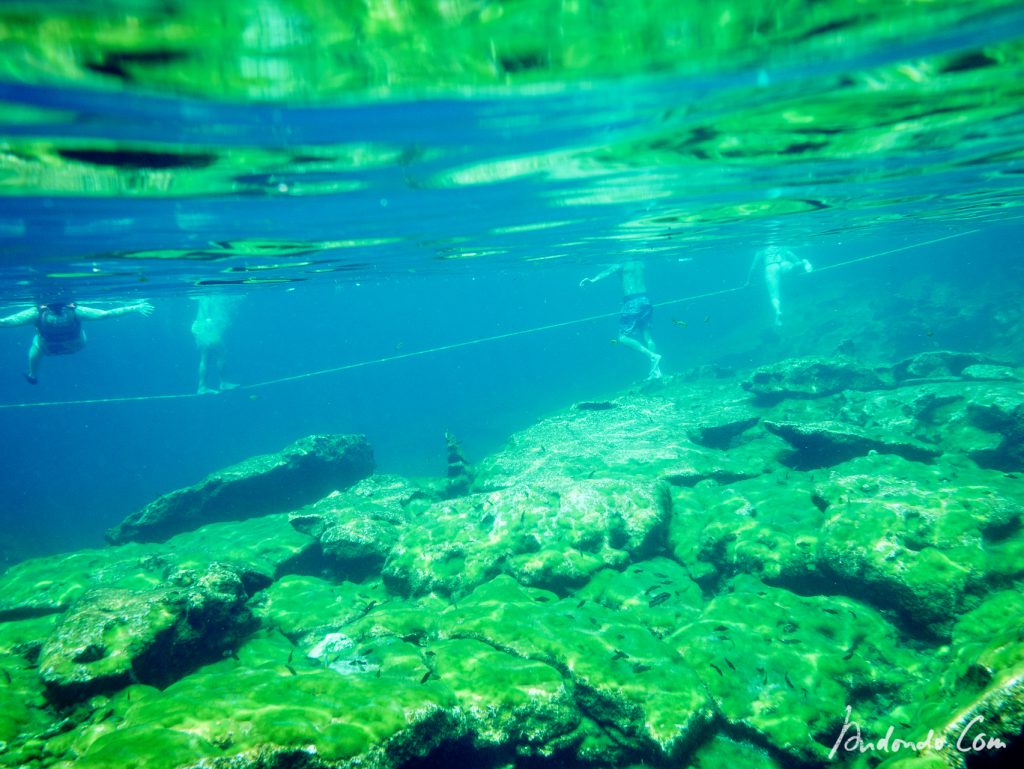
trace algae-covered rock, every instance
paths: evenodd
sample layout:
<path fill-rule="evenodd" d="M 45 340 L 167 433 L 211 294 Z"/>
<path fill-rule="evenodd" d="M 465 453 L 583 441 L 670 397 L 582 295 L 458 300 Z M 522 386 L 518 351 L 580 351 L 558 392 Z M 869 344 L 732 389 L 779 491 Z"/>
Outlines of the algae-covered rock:
<path fill-rule="evenodd" d="M 122 547 L 84 550 L 33 559 L 16 564 L 0 576 L 0 621 L 63 612 L 88 589 L 97 586 L 118 586 L 128 589 L 147 589 L 163 582 L 167 565 L 157 554 L 157 549 L 150 545 L 129 544 Z"/>
<path fill-rule="evenodd" d="M 686 626 L 666 640 L 696 670 L 711 693 L 719 711 L 730 724 L 752 732 L 779 751 L 804 762 L 824 761 L 843 721 L 845 704 L 854 703 L 884 713 L 887 706 L 905 697 L 912 682 L 930 672 L 927 657 L 919 658 L 906 649 L 897 632 L 875 611 L 848 598 L 833 596 L 800 596 L 783 589 L 769 587 L 751 577 L 742 574 L 708 604 L 699 620 Z"/>
<path fill-rule="evenodd" d="M 277 515 L 235 523 L 212 524 L 172 538 L 162 545 L 129 543 L 125 545 L 45 557 L 19 563 L 0 576 L 0 621 L 57 614 L 65 611 L 89 590 L 102 589 L 120 591 L 126 595 L 144 595 L 165 585 L 173 575 L 188 572 L 205 573 L 217 563 L 227 564 L 241 580 L 246 593 L 250 594 L 266 586 L 293 562 L 302 559 L 315 540 L 289 527 L 286 515 Z M 0 639 L 9 623 L 0 624 Z"/>
<path fill-rule="evenodd" d="M 847 390 L 872 390 L 885 386 L 884 380 L 876 373 L 851 359 L 837 358 L 819 358 L 809 357 L 790 359 L 758 368 L 742 385 L 747 390 L 767 402 L 790 398 L 819 398 Z"/>
<path fill-rule="evenodd" d="M 211 474 L 197 484 L 171 492 L 159 498 L 108 531 L 108 540 L 113 543 L 163 541 L 175 534 L 218 521 L 239 520 L 293 510 L 322 497 L 331 491 L 347 487 L 372 473 L 374 465 L 372 451 L 364 436 L 348 435 L 313 435 L 299 440 L 275 454 L 258 456 Z"/>
<path fill-rule="evenodd" d="M 1007 471 L 1024 470 L 1024 389 L 1015 386 L 996 391 L 979 393 L 982 397 L 971 398 L 966 410 L 969 421 L 979 428 L 999 435 L 1001 439 L 997 446 L 970 451 L 970 457 L 981 466 Z"/>
<path fill-rule="evenodd" d="M 735 388 L 717 384 L 692 394 L 683 384 L 668 383 L 658 394 L 635 394 L 621 400 L 614 408 L 574 408 L 550 417 L 514 435 L 503 449 L 480 461 L 476 466 L 475 491 L 489 491 L 518 483 L 544 483 L 553 478 L 595 479 L 612 478 L 642 481 L 658 477 L 677 477 L 691 483 L 710 477 L 725 479 L 754 476 L 764 468 L 765 456 L 759 451 L 736 450 L 732 443 L 752 416 L 747 404 L 742 403 Z M 690 435 L 709 444 L 731 448 L 727 451 L 717 451 L 694 442 Z"/>
<path fill-rule="evenodd" d="M 904 623 L 947 637 L 957 614 L 965 610 L 970 595 L 979 591 L 1000 550 L 989 548 L 1016 534 L 1024 511 L 1024 499 L 1006 479 L 996 474 L 964 467 L 926 466 L 895 457 L 881 455 L 860 459 L 835 468 L 828 481 L 816 486 L 816 501 L 824 510 L 827 519 L 821 531 L 820 564 L 849 593 L 868 596 L 875 605 L 896 609 Z"/>
<path fill-rule="evenodd" d="M 454 639 L 431 644 L 427 650 L 431 676 L 452 690 L 475 744 L 480 747 L 515 747 L 516 753 L 522 756 L 547 753 L 551 743 L 574 730 L 580 722 L 580 713 L 561 674 L 551 665 L 499 651 L 490 644 L 468 639 Z"/>
<path fill-rule="evenodd" d="M 675 557 L 695 580 L 712 582 L 739 573 L 751 574 L 771 581 L 807 579 L 816 577 L 818 542 L 824 515 L 813 501 L 813 481 L 805 475 L 779 472 L 726 485 L 702 483 L 691 489 L 673 489 L 673 514 L 669 531 L 669 544 Z"/>
<path fill-rule="evenodd" d="M 500 573 L 511 574 L 525 584 L 562 588 L 579 585 L 600 568 L 625 564 L 634 555 L 641 557 L 656 545 L 667 521 L 669 500 L 666 488 L 658 484 L 605 479 L 584 481 L 552 479 L 543 484 L 523 484 L 434 504 L 414 525 L 403 530 L 383 573 L 387 583 L 401 593 L 416 594 L 437 590 L 447 593 L 463 593 Z"/>
<path fill-rule="evenodd" d="M 657 558 L 632 564 L 622 571 L 608 568 L 599 572 L 582 588 L 573 595 L 585 605 L 589 601 L 594 601 L 645 627 L 658 637 L 662 637 L 695 618 L 702 608 L 703 600 L 700 588 L 690 577 L 687 571 L 676 562 L 666 558 Z"/>
<path fill-rule="evenodd" d="M 114 691 L 134 680 L 163 686 L 235 645 L 253 626 L 241 577 L 227 567 L 215 564 L 203 574 L 182 570 L 170 576 L 168 585 L 138 591 L 98 587 L 85 593 L 67 611 L 43 645 L 39 659 L 40 675 L 52 700 L 59 703 L 80 700 L 97 693 Z"/>
<path fill-rule="evenodd" d="M 43 687 L 33 666 L 21 655 L 0 651 L 0 765 L 13 765 L 6 756 L 7 746 L 24 734 L 42 732 L 49 724 L 51 717 L 46 711 Z"/>
<path fill-rule="evenodd" d="M 200 764 L 237 767 L 282 766 L 302 761 L 311 766 L 339 766 L 355 759 L 366 765 L 392 766 L 425 754 L 447 737 L 458 736 L 461 731 L 451 691 L 438 682 L 424 682 L 406 675 L 341 675 L 329 669 L 287 663 L 287 641 L 275 651 L 271 646 L 253 655 L 241 648 L 238 660 L 227 660 L 207 667 L 148 697 L 119 700 L 113 716 L 81 732 L 56 767 L 62 769 L 107 769 L 114 766 L 133 766 L 148 769 L 177 769 Z M 258 662 L 265 655 L 268 665 Z"/>
<path fill-rule="evenodd" d="M 427 506 L 437 495 L 397 476 L 374 475 L 360 481 L 346 491 L 337 491 L 291 515 L 290 522 L 293 527 L 314 537 L 319 541 L 322 554 L 335 573 L 346 578 L 358 580 L 372 574 L 379 574 L 381 567 L 398 540 L 400 529 L 412 516 Z"/>
<path fill-rule="evenodd" d="M 1002 367 L 1006 365 L 983 354 L 951 351 L 930 351 L 917 354 L 896 364 L 892 369 L 893 378 L 899 382 L 912 379 L 923 379 L 959 377 L 970 367 L 989 366 Z"/>
<path fill-rule="evenodd" d="M 929 729 L 948 742 L 944 748 L 935 752 L 944 759 L 944 765 L 958 767 L 975 754 L 982 754 L 983 758 L 998 759 L 1001 748 L 988 740 L 1001 740 L 1004 746 L 1018 737 L 1024 725 L 1024 643 L 1021 633 L 1021 618 L 1024 614 L 1024 594 L 1015 589 L 990 594 L 977 608 L 961 616 L 954 627 L 948 657 L 940 675 L 922 682 L 913 701 L 914 707 L 909 721 L 914 727 L 913 738 L 922 739 Z M 974 743 L 979 736 L 983 738 L 981 743 Z"/>
<path fill-rule="evenodd" d="M 335 630 L 366 614 L 371 609 L 387 600 L 381 581 L 359 584 L 347 582 L 336 583 L 309 576 L 291 575 L 284 577 L 262 592 L 254 602 L 254 612 L 266 626 L 276 627 L 287 636 L 294 639 L 313 633 Z"/>

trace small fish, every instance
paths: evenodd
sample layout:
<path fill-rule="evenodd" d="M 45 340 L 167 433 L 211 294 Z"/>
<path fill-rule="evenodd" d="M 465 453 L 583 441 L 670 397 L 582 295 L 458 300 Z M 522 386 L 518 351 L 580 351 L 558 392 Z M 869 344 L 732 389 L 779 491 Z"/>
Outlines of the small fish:
<path fill-rule="evenodd" d="M 660 572 L 654 572 L 654 575 L 659 578 L 664 579 L 668 579 L 668 575 L 665 574 Z"/>
<path fill-rule="evenodd" d="M 12 684 L 12 678 L 9 672 L 5 669 L 0 669 L 3 674 L 7 684 L 10 685 Z"/>
<path fill-rule="evenodd" d="M 713 629 L 716 632 L 721 632 L 728 631 L 728 627 L 720 624 Z"/>
<path fill-rule="evenodd" d="M 577 604 L 577 608 L 579 609 L 583 608 L 586 603 L 587 603 L 587 599 L 583 599 Z"/>
<path fill-rule="evenodd" d="M 855 652 L 855 651 L 852 647 L 842 658 L 843 662 L 852 658 Z"/>
<path fill-rule="evenodd" d="M 426 683 L 431 677 L 432 675 L 432 671 L 428 670 L 422 677 L 420 680 L 420 684 Z"/>
<path fill-rule="evenodd" d="M 838 611 L 834 609 L 828 608 L 824 608 L 823 611 L 829 614 L 833 615 L 837 615 Z"/>
<path fill-rule="evenodd" d="M 644 595 L 648 595 L 653 591 L 659 588 L 661 586 L 658 584 L 653 584 L 655 585 L 651 585 L 648 589 L 644 591 Z"/>
<path fill-rule="evenodd" d="M 436 652 L 435 652 L 431 650 L 428 650 L 424 652 L 425 657 L 426 656 L 436 656 Z"/>
<path fill-rule="evenodd" d="M 376 677 L 379 678 L 381 677 L 381 670 L 379 667 L 376 672 Z"/>
<path fill-rule="evenodd" d="M 635 673 L 642 673 L 647 671 L 651 669 L 651 667 L 642 663 L 637 663 L 632 668 Z"/>
<path fill-rule="evenodd" d="M 371 600 L 364 608 L 362 611 L 362 616 L 364 616 L 370 612 L 379 602 L 375 600 Z"/>
<path fill-rule="evenodd" d="M 709 663 L 710 667 L 714 669 L 720 676 L 724 677 L 724 673 L 722 671 L 719 667 L 712 663 Z"/>
<path fill-rule="evenodd" d="M 543 603 L 546 603 L 550 601 L 550 598 L 547 596 L 535 596 L 535 601 Z"/>
<path fill-rule="evenodd" d="M 651 608 L 658 606 L 666 601 L 671 598 L 671 594 L 667 592 L 664 592 L 657 595 L 650 599 L 649 604 Z"/>
<path fill-rule="evenodd" d="M 789 688 L 793 689 L 795 688 L 788 675 L 788 673 L 784 673 L 784 679 Z"/>
<path fill-rule="evenodd" d="M 291 664 L 293 662 L 294 650 L 293 648 L 289 653 L 287 661 L 287 664 Z"/>
<path fill-rule="evenodd" d="M 688 327 L 688 323 L 685 321 L 676 319 L 672 319 L 672 323 L 684 329 Z"/>
<path fill-rule="evenodd" d="M 711 319 L 710 316 L 706 316 L 704 319 L 704 324 L 709 323 Z"/>
<path fill-rule="evenodd" d="M 723 657 L 724 661 L 725 661 L 729 668 L 735 671 L 736 669 L 735 665 L 727 658 Z"/>
<path fill-rule="evenodd" d="M 596 618 L 592 617 L 590 617 L 590 621 L 592 625 L 596 627 L 597 625 L 598 627 L 599 623 Z"/>
<path fill-rule="evenodd" d="M 628 655 L 624 652 L 620 650 L 616 650 L 612 658 L 613 661 L 623 659 L 627 659 Z"/>
<path fill-rule="evenodd" d="M 232 649 L 230 650 L 229 651 L 229 656 L 233 659 L 237 661 L 240 659 L 238 655 L 236 650 Z"/>
<path fill-rule="evenodd" d="M 617 345 L 619 344 L 619 340 L 617 339 L 610 339 L 609 342 L 613 345 Z"/>
<path fill-rule="evenodd" d="M 853 610 L 849 609 L 846 610 L 851 614 L 851 616 L 855 619 L 859 618 L 858 617 L 858 616 Z"/>
<path fill-rule="evenodd" d="M 252 394 L 248 396 L 248 399 L 252 401 L 256 401 L 261 399 L 261 396 L 256 394 Z"/>
<path fill-rule="evenodd" d="M 374 648 L 372 647 L 368 647 L 360 652 L 360 655 L 363 656 L 371 654 L 374 650 Z"/>
<path fill-rule="evenodd" d="M 285 666 L 291 675 L 296 676 L 297 676 L 297 672 L 294 667 L 290 664 L 286 664 Z"/>

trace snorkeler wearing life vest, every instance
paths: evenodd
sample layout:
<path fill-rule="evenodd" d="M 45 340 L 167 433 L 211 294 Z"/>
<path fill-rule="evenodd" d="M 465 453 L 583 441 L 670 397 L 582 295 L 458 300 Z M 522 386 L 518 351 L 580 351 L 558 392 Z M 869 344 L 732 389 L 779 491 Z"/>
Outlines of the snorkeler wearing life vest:
<path fill-rule="evenodd" d="M 73 354 L 83 349 L 86 343 L 86 336 L 82 327 L 82 320 L 101 320 L 133 313 L 149 316 L 153 311 L 152 305 L 145 301 L 108 310 L 102 310 L 86 307 L 70 302 L 57 302 L 38 305 L 0 319 L 0 326 L 35 325 L 36 332 L 29 350 L 28 370 L 23 377 L 31 384 L 37 384 L 39 364 L 44 356 Z"/>

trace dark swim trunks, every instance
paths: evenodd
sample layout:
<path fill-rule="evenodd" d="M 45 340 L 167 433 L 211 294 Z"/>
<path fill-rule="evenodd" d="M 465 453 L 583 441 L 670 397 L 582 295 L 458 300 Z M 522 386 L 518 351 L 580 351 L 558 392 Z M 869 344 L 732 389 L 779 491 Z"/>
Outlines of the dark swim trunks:
<path fill-rule="evenodd" d="M 625 336 L 638 336 L 651 327 L 653 315 L 653 307 L 646 294 L 632 294 L 624 297 L 619 319 L 619 334 Z"/>

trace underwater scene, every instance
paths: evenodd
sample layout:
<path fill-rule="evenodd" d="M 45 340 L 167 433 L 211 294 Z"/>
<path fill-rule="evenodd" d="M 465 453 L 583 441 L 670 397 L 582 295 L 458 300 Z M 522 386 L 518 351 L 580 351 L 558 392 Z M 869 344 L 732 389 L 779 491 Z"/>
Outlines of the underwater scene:
<path fill-rule="evenodd" d="M 990 769 L 1024 764 L 1024 3 L 1001 0 L 5 0 L 0 11 L 0 769 Z"/>

